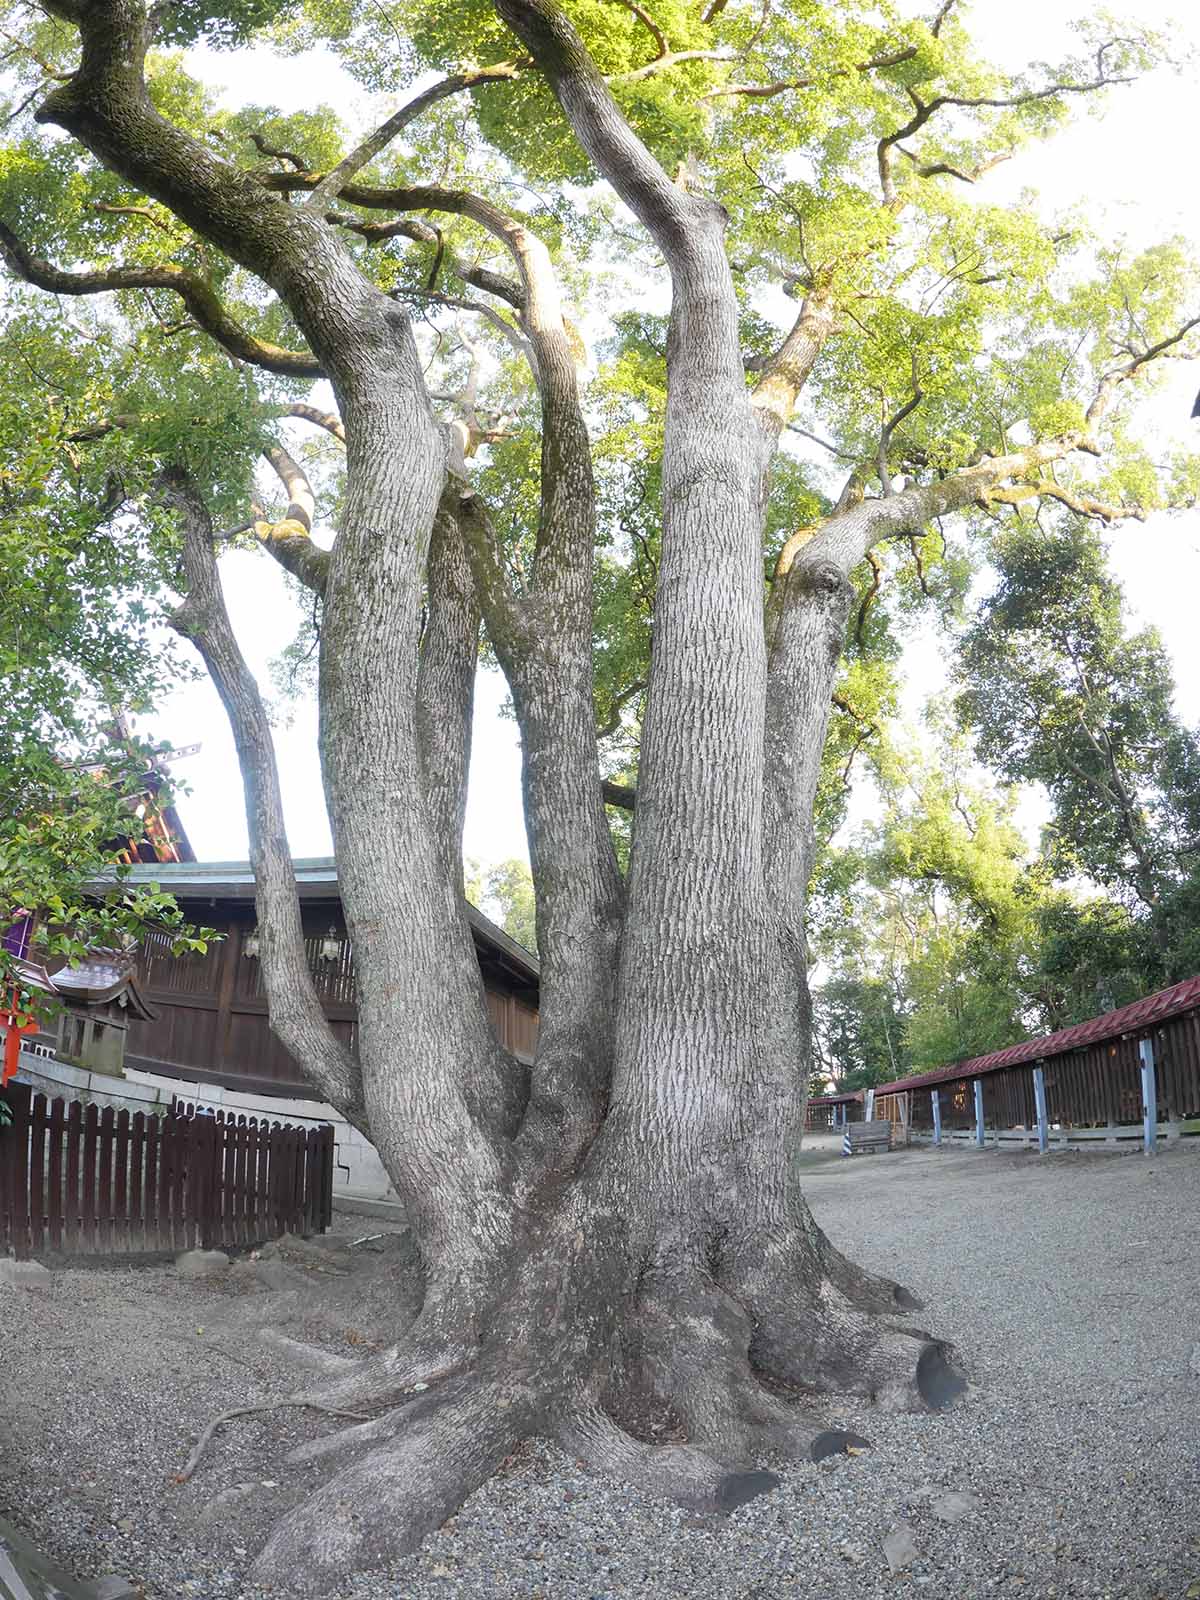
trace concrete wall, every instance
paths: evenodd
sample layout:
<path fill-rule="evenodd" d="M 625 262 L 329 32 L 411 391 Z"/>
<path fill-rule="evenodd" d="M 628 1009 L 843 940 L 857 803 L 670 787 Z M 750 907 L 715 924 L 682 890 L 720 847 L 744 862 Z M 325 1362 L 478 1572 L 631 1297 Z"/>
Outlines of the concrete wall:
<path fill-rule="evenodd" d="M 61 1098 L 151 1114 L 165 1114 L 175 1096 L 200 1108 L 298 1125 L 332 1123 L 335 1128 L 334 1195 L 359 1200 L 396 1200 L 395 1193 L 373 1146 L 329 1106 L 312 1100 L 259 1096 L 204 1083 L 193 1084 L 127 1067 L 124 1076 L 93 1072 L 61 1061 L 40 1046 L 21 1050 L 18 1080 L 51 1098 Z"/>

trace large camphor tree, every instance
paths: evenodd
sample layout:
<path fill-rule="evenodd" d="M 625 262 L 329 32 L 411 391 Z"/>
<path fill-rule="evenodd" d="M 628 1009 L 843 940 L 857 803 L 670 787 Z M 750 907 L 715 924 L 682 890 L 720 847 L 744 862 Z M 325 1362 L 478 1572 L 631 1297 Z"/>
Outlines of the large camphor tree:
<path fill-rule="evenodd" d="M 1009 152 L 1058 125 L 1068 105 L 1152 64 L 1153 40 L 1087 29 L 1079 57 L 1014 78 L 977 60 L 953 3 L 920 20 L 885 6 L 534 0 L 226 8 L 129 0 L 50 0 L 11 31 L 11 147 L 0 183 L 0 243 L 15 277 L 57 297 L 116 296 L 102 319 L 75 308 L 57 329 L 102 371 L 52 417 L 66 495 L 87 478 L 89 451 L 129 450 L 95 522 L 100 540 L 144 524 L 179 596 L 174 626 L 198 648 L 227 707 L 242 762 L 271 1025 L 320 1094 L 371 1136 L 407 1209 L 424 1268 L 424 1306 L 387 1352 L 329 1381 L 322 1399 L 366 1418 L 301 1452 L 329 1460 L 330 1481 L 276 1525 L 256 1569 L 298 1592 L 419 1542 L 528 1434 L 548 1434 L 600 1468 L 695 1505 L 727 1509 L 774 1484 L 765 1457 L 818 1457 L 854 1443 L 822 1415 L 821 1392 L 866 1394 L 887 1407 L 938 1406 L 963 1386 L 952 1351 L 902 1320 L 912 1297 L 847 1261 L 812 1222 L 794 1170 L 811 1062 L 804 925 L 829 716 L 863 717 L 838 667 L 857 583 L 863 605 L 889 571 L 954 585 L 953 519 L 1054 511 L 1111 523 L 1187 493 L 1190 480 L 1148 460 L 1127 411 L 1158 357 L 1186 351 L 1190 279 L 1178 247 L 1136 257 L 972 195 L 971 186 Z M 328 1029 L 307 969 L 267 715 L 227 619 L 216 554 L 229 538 L 264 546 L 311 595 L 318 622 L 322 768 L 357 976 L 360 1031 L 353 1057 Z M 462 903 L 461 833 L 480 619 L 519 722 L 542 975 L 540 1036 L 528 1094 L 491 1030 Z M 167 46 L 244 40 L 263 27 L 283 52 L 325 38 L 367 88 L 406 97 L 358 144 L 319 111 L 221 110 Z M 229 478 L 214 439 L 264 453 L 288 494 L 287 513 L 225 526 Z M 345 445 L 332 549 L 314 540 L 314 489 L 281 418 L 308 420 Z M 608 820 L 612 802 L 634 810 L 627 872 Z M 841 469 L 837 488 L 791 448 L 801 437 Z M 624 772 L 601 760 L 598 732 L 626 734 Z M 473 329 L 446 355 L 447 312 Z M 589 377 L 586 341 L 600 339 L 605 360 Z M 12 314 L 38 324 L 31 290 Z"/>

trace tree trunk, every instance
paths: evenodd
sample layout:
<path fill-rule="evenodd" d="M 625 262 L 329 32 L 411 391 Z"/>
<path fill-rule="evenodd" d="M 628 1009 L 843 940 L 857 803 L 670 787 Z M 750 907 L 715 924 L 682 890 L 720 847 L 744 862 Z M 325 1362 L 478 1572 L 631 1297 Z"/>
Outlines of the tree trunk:
<path fill-rule="evenodd" d="M 307 975 L 266 717 L 229 629 L 205 521 L 181 486 L 189 594 L 181 619 L 223 691 L 243 764 L 272 1023 L 316 1084 L 368 1129 L 407 1212 L 425 1276 L 422 1309 L 387 1352 L 344 1370 L 316 1397 L 367 1419 L 294 1451 L 294 1462 L 340 1458 L 328 1484 L 284 1516 L 257 1559 L 257 1575 L 299 1594 L 336 1588 L 347 1571 L 417 1545 L 529 1434 L 547 1434 L 597 1466 L 698 1507 L 726 1511 L 778 1482 L 758 1465 L 767 1453 L 815 1459 L 855 1442 L 823 1425 L 817 1396 L 849 1390 L 890 1407 L 940 1405 L 962 1386 L 945 1346 L 895 1321 L 912 1297 L 848 1264 L 812 1222 L 795 1173 L 811 1054 L 803 953 L 804 886 L 811 866 L 811 804 L 845 606 L 845 574 L 872 542 L 976 496 L 1005 464 L 833 518 L 787 579 L 767 650 L 760 561 L 771 461 L 786 411 L 831 328 L 830 305 L 815 295 L 754 402 L 746 388 L 720 207 L 671 183 L 629 128 L 554 0 L 497 0 L 497 9 L 538 62 L 584 149 L 657 240 L 672 274 L 662 553 L 629 885 L 620 884 L 602 808 L 589 675 L 594 504 L 587 431 L 548 255 L 528 232 L 473 201 L 470 214 L 506 241 L 522 277 L 522 315 L 543 406 L 542 500 L 533 583 L 519 599 L 506 590 L 481 507 L 447 478 L 448 444 L 432 413 L 407 317 L 360 272 L 320 213 L 281 200 L 157 115 L 141 77 L 147 26 L 139 0 L 58 0 L 83 37 L 82 67 L 41 111 L 279 292 L 337 394 L 347 449 L 347 490 L 337 544 L 321 568 L 320 753 L 358 990 L 358 1063 L 336 1046 Z M 460 842 L 477 603 L 510 681 L 524 740 L 524 788 L 543 952 L 542 1029 L 523 1117 L 512 1064 L 493 1036 L 461 896 Z"/>
<path fill-rule="evenodd" d="M 852 1391 L 890 1408 L 940 1405 L 962 1388 L 946 1347 L 896 1320 L 916 1303 L 899 1286 L 859 1271 L 834 1250 L 811 1219 L 795 1174 L 809 1071 L 808 1007 L 799 931 L 803 893 L 787 902 L 772 829 L 788 826 L 766 791 L 768 668 L 761 593 L 762 519 L 770 452 L 743 383 L 719 214 L 697 204 L 675 283 L 664 482 L 665 521 L 648 711 L 643 736 L 632 863 L 616 979 L 606 990 L 606 931 L 621 911 L 588 841 L 600 792 L 570 673 L 570 631 L 556 632 L 557 673 L 506 633 L 499 640 L 526 737 L 525 790 L 539 894 L 560 919 L 543 924 L 552 967 L 528 1123 L 509 1148 L 519 1163 L 528 1143 L 560 1153 L 532 1188 L 456 1148 L 443 1172 L 408 1153 L 417 1136 L 444 1150 L 445 1107 L 386 1106 L 380 1150 L 413 1221 L 434 1302 L 388 1354 L 322 1392 L 323 1401 L 375 1413 L 371 1420 L 301 1452 L 349 1452 L 352 1462 L 281 1523 L 259 1559 L 258 1571 L 317 1589 L 350 1568 L 414 1546 L 530 1432 L 551 1436 L 597 1467 L 705 1510 L 729 1510 L 779 1481 L 758 1465 L 767 1453 L 811 1460 L 862 1441 L 824 1426 L 817 1396 Z M 790 739 L 802 747 L 800 790 L 816 776 L 811 744 L 824 736 L 844 583 L 795 579 Z M 463 1175 L 481 1178 L 503 1224 L 464 1241 Z M 395 987 L 399 952 L 374 929 L 356 948 L 361 962 L 384 961 L 363 986 Z M 393 1072 L 364 1032 L 364 1085 Z M 375 661 L 359 618 L 354 652 Z M 363 787 L 379 794 L 379 770 L 362 770 Z M 589 774 L 590 794 L 572 797 L 581 772 Z"/>

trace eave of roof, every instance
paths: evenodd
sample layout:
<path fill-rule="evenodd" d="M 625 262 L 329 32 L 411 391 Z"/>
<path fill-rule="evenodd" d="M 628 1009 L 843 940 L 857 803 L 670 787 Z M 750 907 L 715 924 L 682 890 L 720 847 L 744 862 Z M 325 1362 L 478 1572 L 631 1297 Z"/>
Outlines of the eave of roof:
<path fill-rule="evenodd" d="M 1047 1035 L 1035 1037 L 991 1053 L 878 1086 L 877 1096 L 983 1076 L 998 1069 L 1029 1063 L 1034 1063 L 1132 1034 L 1144 1035 L 1165 1020 L 1200 1008 L 1200 976 L 1196 976 L 1110 1012 Z"/>
<path fill-rule="evenodd" d="M 177 897 L 253 899 L 255 892 L 255 876 L 248 861 L 136 864 L 121 881 L 144 885 L 153 883 Z M 537 984 L 541 976 L 538 958 L 515 940 L 471 903 L 466 901 L 468 920 L 474 932 L 528 983 Z M 339 893 L 335 858 L 319 858 L 298 858 L 293 861 L 299 895 L 302 900 L 334 899 Z M 111 887 L 116 878 L 97 879 L 92 888 Z"/>
<path fill-rule="evenodd" d="M 85 975 L 58 973 L 53 980 L 56 992 L 65 1000 L 81 1007 L 106 1005 L 116 1000 L 123 1000 L 124 1007 L 135 1020 L 156 1020 L 158 1013 L 144 998 L 135 978 L 128 974 L 106 980 L 89 981 Z"/>

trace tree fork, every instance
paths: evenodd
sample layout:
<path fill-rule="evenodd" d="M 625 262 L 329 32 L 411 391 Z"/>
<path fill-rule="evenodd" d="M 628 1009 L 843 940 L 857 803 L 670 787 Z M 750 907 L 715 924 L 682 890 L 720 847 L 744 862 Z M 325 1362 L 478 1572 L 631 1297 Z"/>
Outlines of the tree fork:
<path fill-rule="evenodd" d="M 325 575 L 320 677 L 322 763 L 359 986 L 361 1097 L 371 1135 L 406 1205 L 424 1264 L 424 1306 L 390 1351 L 310 1398 L 367 1416 L 348 1433 L 297 1452 L 295 1466 L 338 1455 L 342 1470 L 280 1523 L 257 1560 L 260 1576 L 284 1576 L 293 1591 L 339 1584 L 347 1568 L 413 1548 L 530 1433 L 556 1438 L 648 1489 L 726 1512 L 777 1481 L 757 1464 L 767 1452 L 815 1458 L 854 1441 L 783 1397 L 850 1386 L 897 1404 L 926 1405 L 953 1386 L 920 1381 L 947 1353 L 892 1326 L 903 1297 L 842 1260 L 814 1226 L 791 1171 L 807 1079 L 807 1019 L 793 932 L 782 924 L 763 865 L 768 661 L 761 598 L 761 544 L 767 479 L 777 431 L 747 395 L 720 207 L 671 183 L 627 125 L 562 10 L 546 0 L 500 0 L 499 11 L 525 39 L 590 157 L 655 236 L 672 270 L 663 555 L 628 911 L 604 826 L 589 672 L 594 486 L 570 349 L 547 259 L 528 235 L 513 239 L 543 411 L 541 513 L 532 589 L 515 600 L 467 495 L 452 509 L 490 633 L 507 667 L 527 743 L 525 785 L 545 946 L 542 1031 L 530 1111 L 514 1138 L 505 1103 L 511 1065 L 491 1032 L 452 861 L 465 763 L 468 597 L 445 514 L 446 460 L 405 315 L 363 277 L 323 218 L 286 204 L 155 114 L 140 75 L 146 19 L 133 0 L 60 1 L 85 37 L 81 71 L 42 111 L 278 290 L 332 381 L 345 424 L 348 489 L 342 526 Z M 776 377 L 794 395 L 833 324 L 825 306 L 790 338 Z M 454 682 L 453 718 L 430 728 L 432 682 L 443 666 Z M 435 608 L 424 650 L 419 633 L 428 573 Z"/>

